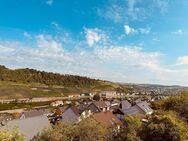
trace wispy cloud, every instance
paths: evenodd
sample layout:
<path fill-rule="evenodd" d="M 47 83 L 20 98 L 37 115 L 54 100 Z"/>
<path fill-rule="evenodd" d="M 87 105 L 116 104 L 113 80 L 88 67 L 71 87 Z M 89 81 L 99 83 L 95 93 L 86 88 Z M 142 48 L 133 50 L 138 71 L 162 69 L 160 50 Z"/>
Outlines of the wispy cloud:
<path fill-rule="evenodd" d="M 167 13 L 169 5 L 169 0 L 153 0 L 155 5 L 160 11 L 161 14 L 163 14 Z"/>
<path fill-rule="evenodd" d="M 178 57 L 177 62 L 178 65 L 188 65 L 188 56 L 180 56 L 182 57 Z"/>
<path fill-rule="evenodd" d="M 168 12 L 169 2 L 169 0 L 152 0 L 148 1 L 142 0 L 127 0 L 111 1 L 109 0 L 109 4 L 104 7 L 98 9 L 97 12 L 98 15 L 104 18 L 111 20 L 116 23 L 125 22 L 130 20 L 137 21 L 141 21 L 145 20 L 149 17 L 151 17 L 154 12 L 154 10 L 159 10 L 161 14 L 164 14 Z"/>
<path fill-rule="evenodd" d="M 47 0 L 46 3 L 46 4 L 51 6 L 53 4 L 54 0 Z"/>
<path fill-rule="evenodd" d="M 145 28 L 140 28 L 136 29 L 132 27 L 131 27 L 127 24 L 125 25 L 124 26 L 124 30 L 126 35 L 135 34 L 149 34 L 150 32 L 150 28 L 149 27 Z"/>
<path fill-rule="evenodd" d="M 112 4 L 111 6 L 107 6 L 104 12 L 104 9 L 97 9 L 97 14 L 102 17 L 108 19 L 109 19 L 115 22 L 115 23 L 119 23 L 122 22 L 125 17 L 124 9 L 120 6 L 116 4 Z"/>
<path fill-rule="evenodd" d="M 127 35 L 135 33 L 137 31 L 133 28 L 132 28 L 128 25 L 124 25 L 124 28 L 125 32 Z"/>
<path fill-rule="evenodd" d="M 24 32 L 23 34 L 26 38 L 31 39 L 32 37 L 32 35 L 27 32 Z"/>
<path fill-rule="evenodd" d="M 97 28 L 89 29 L 91 28 L 85 28 L 85 34 L 88 45 L 91 47 L 96 43 L 100 42 L 102 39 L 103 41 L 106 40 L 107 37 L 103 31 Z"/>
<path fill-rule="evenodd" d="M 81 44 L 72 51 L 68 50 L 64 47 L 65 44 L 60 40 L 50 35 L 42 34 L 34 35 L 34 40 L 36 44 L 34 47 L 28 46 L 21 42 L 9 42 L 11 41 L 4 42 L 0 42 L 0 49 L 4 51 L 0 53 L 0 63 L 5 65 L 12 66 L 14 61 L 14 67 L 29 67 L 44 70 L 63 73 L 69 73 L 73 74 L 86 75 L 92 77 L 110 80 L 118 81 L 122 81 L 126 78 L 128 82 L 133 80 L 134 75 L 129 75 L 129 70 L 140 71 L 143 69 L 149 71 L 153 70 L 153 68 L 158 66 L 158 59 L 161 55 L 159 53 L 151 52 L 144 52 L 141 48 L 129 46 L 119 46 L 111 44 L 110 46 L 106 46 L 102 44 L 95 45 L 95 41 L 99 41 L 98 37 L 92 42 L 88 42 L 88 44 L 77 42 L 77 44 Z M 83 46 L 87 46 L 92 45 L 96 47 L 91 50 L 83 49 Z M 107 37 L 106 42 L 110 42 Z M 119 80 L 120 76 L 122 79 Z"/>
<path fill-rule="evenodd" d="M 172 32 L 172 34 L 181 35 L 184 33 L 182 29 L 178 29 L 177 31 Z"/>
<path fill-rule="evenodd" d="M 90 29 L 86 28 L 84 30 L 84 34 L 87 38 L 83 41 L 72 39 L 77 46 L 71 50 L 66 49 L 67 43 L 63 41 L 70 38 L 72 38 L 64 34 L 59 37 L 53 36 L 48 34 L 44 34 L 32 35 L 32 39 L 35 44 L 34 46 L 29 46 L 22 42 L 6 41 L 0 41 L 0 63 L 12 67 L 26 67 L 55 72 L 73 74 L 82 75 L 97 78 L 116 81 L 129 82 L 162 83 L 175 84 L 176 82 L 171 80 L 176 79 L 181 71 L 181 78 L 179 78 L 178 84 L 182 84 L 186 81 L 185 79 L 188 74 L 188 70 L 184 70 L 175 68 L 171 68 L 161 65 L 161 58 L 163 55 L 159 52 L 146 51 L 142 48 L 138 46 L 118 45 L 111 43 L 112 38 L 104 38 L 108 36 L 103 31 L 97 28 Z M 188 57 L 182 57 L 178 59 L 179 63 L 184 64 L 188 63 Z M 93 48 L 85 48 L 85 46 L 91 47 L 91 44 Z M 157 80 L 152 80 L 152 78 L 157 78 Z M 106 42 L 104 43 L 100 43 L 98 42 Z"/>

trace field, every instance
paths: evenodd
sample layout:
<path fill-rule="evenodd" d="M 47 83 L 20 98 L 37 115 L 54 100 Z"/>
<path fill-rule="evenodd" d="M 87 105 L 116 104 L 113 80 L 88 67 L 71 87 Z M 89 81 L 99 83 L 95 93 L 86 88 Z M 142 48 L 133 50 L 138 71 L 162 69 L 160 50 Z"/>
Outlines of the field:
<path fill-rule="evenodd" d="M 34 107 L 48 105 L 50 105 L 51 102 L 50 101 L 48 102 L 38 102 L 24 103 L 14 103 L 4 104 L 0 104 L 0 111 L 5 110 L 22 109 L 27 108 L 25 109 L 30 109 Z"/>
<path fill-rule="evenodd" d="M 32 84 L 27 84 L 15 82 L 0 81 L 0 98 L 1 100 L 6 99 L 11 99 L 28 98 L 47 97 L 56 97 L 67 96 L 70 94 L 79 94 L 83 92 L 87 93 L 89 92 L 100 91 L 115 90 L 119 85 L 111 83 L 112 82 L 100 82 L 102 83 L 98 86 L 97 86 L 90 88 L 85 87 L 85 88 L 70 87 L 56 86 L 49 86 L 41 84 L 37 84 L 31 83 Z"/>

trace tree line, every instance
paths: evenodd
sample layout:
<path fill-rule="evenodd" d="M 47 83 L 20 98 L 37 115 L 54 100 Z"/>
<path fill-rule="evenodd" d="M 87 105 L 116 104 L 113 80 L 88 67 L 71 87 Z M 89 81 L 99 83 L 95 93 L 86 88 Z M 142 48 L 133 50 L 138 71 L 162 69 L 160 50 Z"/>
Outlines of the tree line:
<path fill-rule="evenodd" d="M 27 69 L 19 69 L 13 70 L 9 69 L 4 66 L 0 66 L 0 80 L 3 81 L 9 81 L 23 83 L 39 83 L 49 85 L 58 85 L 70 87 L 74 86 L 75 87 L 89 87 L 99 85 L 99 80 L 92 79 L 87 77 L 83 77 L 74 75 L 63 75 L 58 73 L 54 73 L 42 71 L 31 69 L 25 68 Z"/>

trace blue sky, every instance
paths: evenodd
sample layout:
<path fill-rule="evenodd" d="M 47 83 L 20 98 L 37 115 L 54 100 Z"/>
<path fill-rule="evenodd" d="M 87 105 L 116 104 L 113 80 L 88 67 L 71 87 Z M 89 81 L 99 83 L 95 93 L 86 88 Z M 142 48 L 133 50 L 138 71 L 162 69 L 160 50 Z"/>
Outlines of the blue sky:
<path fill-rule="evenodd" d="M 11 68 L 31 68 L 61 73 L 81 75 L 119 82 L 144 83 L 153 83 L 171 85 L 181 85 L 188 86 L 188 9 L 188 0 L 94 0 L 19 0 L 15 1 L 9 0 L 2 0 L 0 3 L 0 64 L 5 65 Z"/>

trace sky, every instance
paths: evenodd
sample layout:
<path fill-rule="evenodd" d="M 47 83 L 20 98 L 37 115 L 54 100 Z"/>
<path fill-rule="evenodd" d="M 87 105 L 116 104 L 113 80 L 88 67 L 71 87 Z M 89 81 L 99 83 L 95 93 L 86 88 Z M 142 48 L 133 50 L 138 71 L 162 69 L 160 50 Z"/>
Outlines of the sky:
<path fill-rule="evenodd" d="M 18 0 L 14 1 L 10 0 L 0 0 L 0 64 L 14 69 L 19 68 L 31 68 L 51 72 L 55 72 L 63 74 L 71 74 L 85 76 L 98 79 L 129 83 L 143 83 L 173 85 L 179 85 L 188 86 L 188 7 L 188 0 Z"/>

